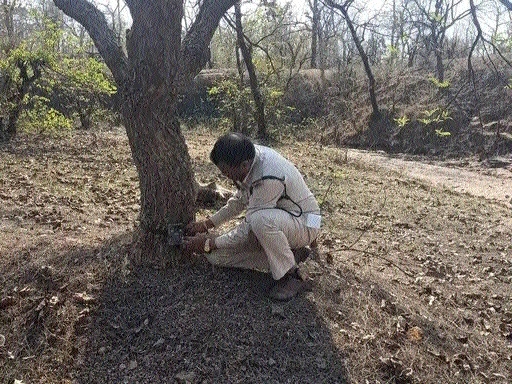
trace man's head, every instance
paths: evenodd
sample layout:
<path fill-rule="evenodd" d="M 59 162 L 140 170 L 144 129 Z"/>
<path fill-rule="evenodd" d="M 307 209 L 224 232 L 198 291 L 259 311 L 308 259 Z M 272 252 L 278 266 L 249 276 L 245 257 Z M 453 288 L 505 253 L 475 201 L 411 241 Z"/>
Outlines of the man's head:
<path fill-rule="evenodd" d="M 249 172 L 255 156 L 255 147 L 251 140 L 243 134 L 237 133 L 229 133 L 220 137 L 216 142 L 210 154 L 210 159 L 219 169 L 225 176 L 234 181 L 243 181 Z"/>

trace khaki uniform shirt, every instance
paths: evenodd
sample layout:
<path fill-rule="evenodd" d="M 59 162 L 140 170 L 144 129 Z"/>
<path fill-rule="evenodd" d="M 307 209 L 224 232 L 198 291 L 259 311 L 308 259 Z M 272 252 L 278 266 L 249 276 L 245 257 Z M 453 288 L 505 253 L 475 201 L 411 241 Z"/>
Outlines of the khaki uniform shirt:
<path fill-rule="evenodd" d="M 306 184 L 303 177 L 295 166 L 273 149 L 255 144 L 256 154 L 250 170 L 244 181 L 237 185 L 238 189 L 235 195 L 229 199 L 225 206 L 213 215 L 210 219 L 216 227 L 240 215 L 245 209 L 247 218 L 256 211 L 272 209 L 283 209 L 296 216 L 301 215 L 298 219 L 303 221 L 304 225 L 308 225 L 308 214 L 320 214 L 318 203 Z M 231 231 L 216 238 L 215 243 L 219 249 L 232 248 L 247 242 L 251 227 L 245 219 Z M 284 198 L 285 192 L 288 198 Z"/>

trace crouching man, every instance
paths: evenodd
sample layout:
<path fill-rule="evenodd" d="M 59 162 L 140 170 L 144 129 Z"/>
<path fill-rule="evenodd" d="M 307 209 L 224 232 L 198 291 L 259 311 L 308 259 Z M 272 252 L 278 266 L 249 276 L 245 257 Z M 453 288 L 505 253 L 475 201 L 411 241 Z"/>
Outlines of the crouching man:
<path fill-rule="evenodd" d="M 230 133 L 218 138 L 210 154 L 210 158 L 223 174 L 236 184 L 238 191 L 220 210 L 207 220 L 190 223 L 186 228 L 186 233 L 193 235 L 185 237 L 184 248 L 187 253 L 197 252 L 205 254 L 210 263 L 221 266 L 252 269 L 270 272 L 276 283 L 269 293 L 270 297 L 276 300 L 289 300 L 307 288 L 307 283 L 300 278 L 297 265 L 305 250 L 318 236 L 320 227 L 320 211 L 318 203 L 306 184 L 301 174 L 293 164 L 271 148 L 253 144 L 251 140 L 242 134 Z M 209 235 L 208 230 L 239 216 L 245 209 L 245 219 L 232 230 L 219 236 Z"/>

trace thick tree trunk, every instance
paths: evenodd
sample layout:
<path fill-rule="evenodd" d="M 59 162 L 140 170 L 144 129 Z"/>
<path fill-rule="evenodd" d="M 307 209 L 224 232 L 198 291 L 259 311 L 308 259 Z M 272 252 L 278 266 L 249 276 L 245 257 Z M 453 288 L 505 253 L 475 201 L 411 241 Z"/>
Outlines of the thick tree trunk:
<path fill-rule="evenodd" d="M 159 1 L 147 3 L 138 10 L 130 34 L 127 38 L 127 49 L 132 80 L 123 90 L 125 102 L 122 111 L 133 158 L 138 171 L 141 197 L 140 232 L 133 261 L 153 265 L 164 265 L 178 254 L 178 248 L 169 245 L 168 228 L 177 224 L 185 225 L 192 220 L 194 215 L 195 185 L 191 162 L 175 110 L 177 95 L 176 85 L 179 65 L 176 53 L 180 51 L 182 6 L 174 1 L 174 6 Z M 160 14 L 164 9 L 168 12 L 165 18 Z"/>
<path fill-rule="evenodd" d="M 156 111 L 163 107 L 157 103 L 148 103 L 129 108 L 129 113 L 124 114 L 126 128 L 134 160 L 139 175 L 141 199 L 139 242 L 134 254 L 134 261 L 145 264 L 165 266 L 168 261 L 172 261 L 178 253 L 178 249 L 168 243 L 168 228 L 176 224 L 184 225 L 194 219 L 195 208 L 194 203 L 196 194 L 194 176 L 184 137 L 181 133 L 179 122 L 174 113 L 161 114 Z M 172 105 L 164 104 L 172 110 Z"/>
<path fill-rule="evenodd" d="M 194 217 L 195 185 L 191 163 L 175 110 L 177 95 L 189 85 L 194 77 L 206 64 L 210 56 L 208 46 L 221 18 L 236 0 L 202 1 L 197 16 L 184 37 L 182 33 L 182 23 L 184 2 L 180 0 L 125 0 L 133 20 L 133 24 L 126 37 L 126 54 L 118 44 L 118 39 L 101 12 L 92 2 L 85 0 L 54 0 L 55 4 L 67 14 L 85 27 L 113 75 L 122 98 L 122 113 L 134 161 L 139 174 L 141 195 L 140 232 L 135 261 L 160 265 L 177 253 L 177 249 L 168 244 L 167 230 L 170 224 L 187 224 Z"/>

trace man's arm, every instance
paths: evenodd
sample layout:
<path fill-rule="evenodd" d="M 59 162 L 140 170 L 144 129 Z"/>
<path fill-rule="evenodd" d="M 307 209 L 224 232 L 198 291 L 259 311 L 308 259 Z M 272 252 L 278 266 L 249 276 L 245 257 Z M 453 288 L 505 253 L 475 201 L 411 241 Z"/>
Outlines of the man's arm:
<path fill-rule="evenodd" d="M 284 184 L 279 180 L 269 179 L 267 180 L 262 180 L 253 186 L 252 194 L 250 195 L 247 210 L 247 218 L 249 218 L 252 213 L 265 209 L 271 209 L 276 207 L 277 202 L 281 197 L 284 191 Z M 237 226 L 229 232 L 213 239 L 214 246 L 216 247 L 212 249 L 221 248 L 221 249 L 235 247 L 247 241 L 251 229 L 246 219 Z"/>
<path fill-rule="evenodd" d="M 212 216 L 210 218 L 211 223 L 216 227 L 236 217 L 242 213 L 247 207 L 248 202 L 242 191 L 238 190 L 234 196 L 230 198 L 224 206 Z"/>

